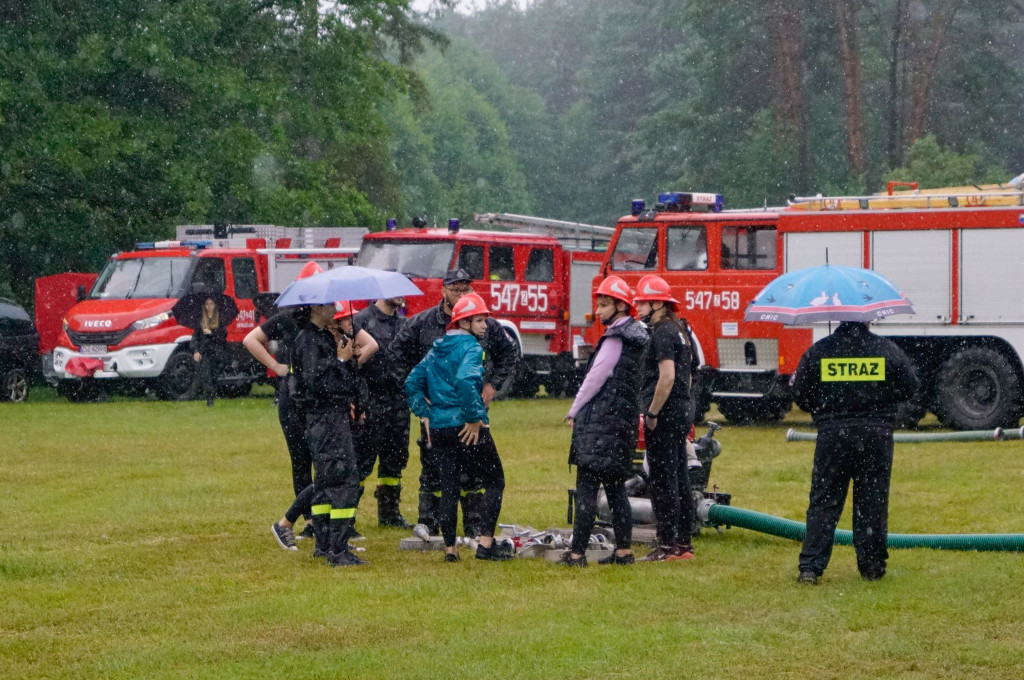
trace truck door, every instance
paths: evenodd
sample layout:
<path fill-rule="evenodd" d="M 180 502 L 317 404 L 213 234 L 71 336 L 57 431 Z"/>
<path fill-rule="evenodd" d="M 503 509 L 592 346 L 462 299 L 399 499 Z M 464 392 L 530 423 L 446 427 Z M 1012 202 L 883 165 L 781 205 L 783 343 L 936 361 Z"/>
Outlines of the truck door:
<path fill-rule="evenodd" d="M 703 224 L 669 225 L 665 230 L 665 279 L 671 286 L 679 302 L 680 315 L 686 318 L 692 326 L 706 353 L 713 353 L 715 340 L 718 336 L 713 312 L 715 299 L 714 274 L 709 266 L 708 249 L 708 227 Z M 710 363 L 714 356 L 706 356 Z"/>
<path fill-rule="evenodd" d="M 234 297 L 239 310 L 239 314 L 229 328 L 229 332 L 232 336 L 237 333 L 242 338 L 256 326 L 257 314 L 254 300 L 259 292 L 255 258 L 247 257 L 234 257 L 231 261 L 231 276 L 233 284 Z"/>
<path fill-rule="evenodd" d="M 723 224 L 720 229 L 720 240 L 717 257 L 716 293 L 718 297 L 714 305 L 715 325 L 719 332 L 717 343 L 720 369 L 733 370 L 775 372 L 779 370 L 779 332 L 782 328 L 775 324 L 747 324 L 742 322 L 744 311 L 749 303 L 764 286 L 777 276 L 776 229 L 773 224 Z"/>

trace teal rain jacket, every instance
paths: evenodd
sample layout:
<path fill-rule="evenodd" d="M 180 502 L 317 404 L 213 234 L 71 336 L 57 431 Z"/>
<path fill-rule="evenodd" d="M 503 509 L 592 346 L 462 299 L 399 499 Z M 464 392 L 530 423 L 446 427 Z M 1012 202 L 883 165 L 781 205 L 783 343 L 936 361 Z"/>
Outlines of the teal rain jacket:
<path fill-rule="evenodd" d="M 482 421 L 488 423 L 487 411 L 481 397 L 483 382 L 483 348 L 472 334 L 463 332 L 447 333 L 436 341 L 428 354 L 410 373 L 404 386 L 411 410 L 419 417 L 428 419 L 432 428 L 460 427 L 467 423 Z"/>

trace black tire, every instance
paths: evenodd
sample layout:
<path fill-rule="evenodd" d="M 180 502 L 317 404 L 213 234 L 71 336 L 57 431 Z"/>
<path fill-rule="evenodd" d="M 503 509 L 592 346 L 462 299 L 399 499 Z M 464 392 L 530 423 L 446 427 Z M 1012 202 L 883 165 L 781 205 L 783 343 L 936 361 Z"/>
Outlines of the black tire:
<path fill-rule="evenodd" d="M 983 430 L 1001 427 L 1017 427 L 1021 414 L 1021 378 L 1016 368 L 1006 356 L 997 350 L 986 347 L 971 347 L 955 353 L 941 365 L 937 373 L 935 385 L 934 410 L 941 423 L 947 427 L 957 430 Z"/>
<path fill-rule="evenodd" d="M 171 355 L 158 379 L 157 388 L 158 393 L 162 399 L 176 401 L 189 400 L 195 398 L 198 385 L 198 365 L 191 354 L 186 351 L 177 351 Z"/>
<path fill-rule="evenodd" d="M 735 424 L 768 424 L 782 421 L 788 413 L 791 407 L 791 401 L 784 399 L 764 399 L 722 398 L 717 403 L 718 409 L 725 418 Z M 697 419 L 695 414 L 695 423 Z"/>
<path fill-rule="evenodd" d="M 0 401 L 6 401 L 16 403 L 24 402 L 28 398 L 29 387 L 28 378 L 24 370 L 17 368 L 12 368 L 3 375 L 0 381 L 0 388 L 2 388 L 2 393 L 0 393 Z"/>

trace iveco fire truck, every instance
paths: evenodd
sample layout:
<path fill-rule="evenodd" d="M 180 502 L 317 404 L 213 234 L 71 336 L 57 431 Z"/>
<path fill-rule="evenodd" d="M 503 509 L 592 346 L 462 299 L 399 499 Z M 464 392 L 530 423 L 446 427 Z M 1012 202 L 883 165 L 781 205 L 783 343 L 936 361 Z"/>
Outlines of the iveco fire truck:
<path fill-rule="evenodd" d="M 407 298 L 409 316 L 441 301 L 442 280 L 447 270 L 461 267 L 473 277 L 473 287 L 487 302 L 491 311 L 517 344 L 523 357 L 518 371 L 501 390 L 508 396 L 533 396 L 542 384 L 549 394 L 572 393 L 577 385 L 574 349 L 582 343 L 582 332 L 589 324 L 591 286 L 613 228 L 508 214 L 478 214 L 475 221 L 513 231 L 463 230 L 457 220 L 450 220 L 447 228 L 428 228 L 418 219 L 412 228 L 400 229 L 390 220 L 386 231 L 365 235 L 357 261 L 360 266 L 399 271 L 409 276 L 425 294 Z"/>
<path fill-rule="evenodd" d="M 722 195 L 676 192 L 661 194 L 652 210 L 635 200 L 630 215 L 619 220 L 600 274 L 616 273 L 635 286 L 643 274 L 658 273 L 671 284 L 682 309 L 701 341 L 707 364 L 697 377 L 699 417 L 713 401 L 727 419 L 739 421 L 781 419 L 791 407 L 789 380 L 808 345 L 830 332 L 826 323 L 799 327 L 743 320 L 745 309 L 760 289 L 783 272 L 829 263 L 872 268 L 894 281 L 914 304 L 914 315 L 889 317 L 877 323 L 874 331 L 889 336 L 913 358 L 922 388 L 900 413 L 904 426 L 911 426 L 931 410 L 943 425 L 956 429 L 985 429 L 1017 424 L 1024 413 L 1024 276 L 1020 253 L 1024 251 L 1024 194 L 1020 177 L 1005 184 L 920 191 L 916 188 L 866 196 L 794 198 L 785 207 L 750 210 L 724 210 Z M 597 342 L 601 328 L 587 330 L 587 342 Z"/>
<path fill-rule="evenodd" d="M 134 251 L 113 254 L 88 293 L 83 288 L 80 301 L 65 312 L 52 354 L 52 375 L 61 393 L 73 400 L 91 397 L 102 385 L 149 388 L 166 399 L 189 399 L 195 394 L 196 368 L 189 345 L 193 330 L 180 325 L 170 312 L 178 298 L 186 293 L 207 291 L 222 292 L 234 298 L 240 313 L 227 328 L 230 358 L 217 386 L 227 396 L 246 394 L 254 383 L 266 378 L 266 372 L 240 344 L 245 335 L 259 323 L 258 303 L 262 295 L 281 291 L 311 258 L 326 268 L 350 264 L 366 228 L 300 229 L 262 225 L 236 226 L 219 234 L 207 226 L 179 226 L 179 240 L 138 244 Z"/>

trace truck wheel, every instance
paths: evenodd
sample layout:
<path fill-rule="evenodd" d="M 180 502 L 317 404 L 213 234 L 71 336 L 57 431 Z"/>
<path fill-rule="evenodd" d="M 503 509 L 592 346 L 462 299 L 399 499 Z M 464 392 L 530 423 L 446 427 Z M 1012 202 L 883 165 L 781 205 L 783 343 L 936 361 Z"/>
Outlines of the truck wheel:
<path fill-rule="evenodd" d="M 997 427 L 1017 427 L 1021 414 L 1020 407 L 1021 379 L 1016 369 L 1001 352 L 986 347 L 972 347 L 953 354 L 938 370 L 935 386 L 935 413 L 942 424 L 954 430 L 972 430 L 993 429 Z"/>
<path fill-rule="evenodd" d="M 17 368 L 13 368 L 6 373 L 2 378 L 0 400 L 18 403 L 24 402 L 27 398 L 29 388 L 26 373 L 21 369 Z"/>
<path fill-rule="evenodd" d="M 179 351 L 172 354 L 160 376 L 158 383 L 157 390 L 161 398 L 174 401 L 181 401 L 194 399 L 197 388 L 198 372 L 196 363 L 190 353 L 183 351 Z"/>

